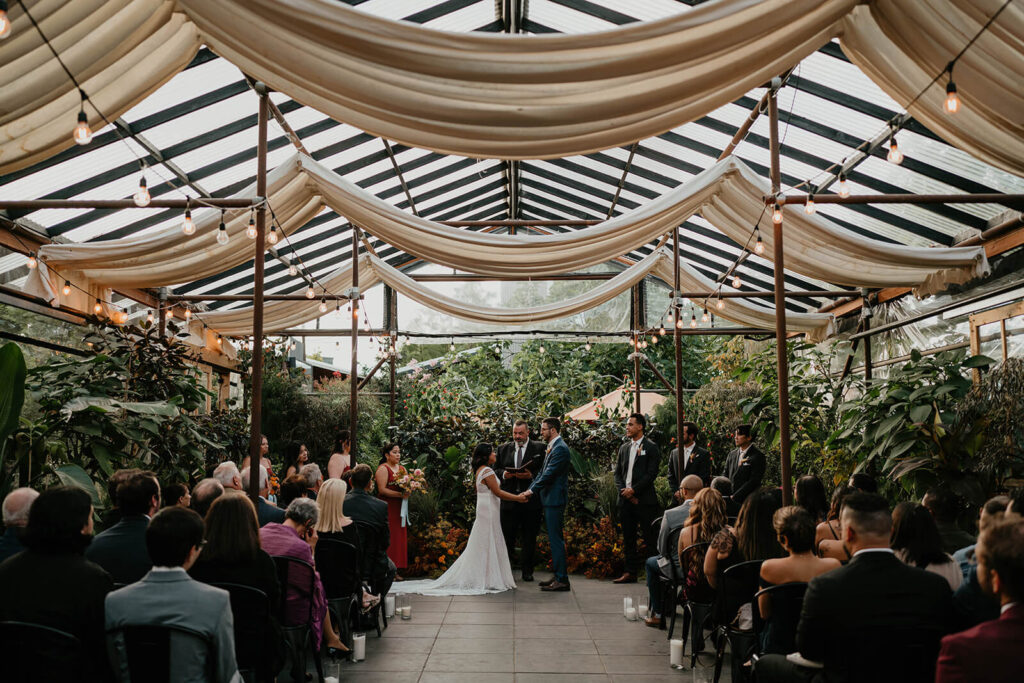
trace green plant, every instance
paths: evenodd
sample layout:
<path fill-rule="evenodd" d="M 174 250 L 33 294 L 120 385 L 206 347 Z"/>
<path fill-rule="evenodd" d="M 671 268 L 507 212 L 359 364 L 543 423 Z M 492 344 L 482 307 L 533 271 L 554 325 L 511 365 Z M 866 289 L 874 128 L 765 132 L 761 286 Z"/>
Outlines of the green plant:
<path fill-rule="evenodd" d="M 1009 358 L 996 368 L 984 374 L 980 382 L 976 383 L 956 407 L 957 421 L 962 424 L 985 424 L 985 438 L 975 451 L 976 459 L 976 469 L 992 481 L 992 490 L 999 490 L 1007 486 L 1010 481 L 1024 478 L 1024 421 L 1020 420 L 1024 412 L 1024 360 L 1017 358 Z"/>

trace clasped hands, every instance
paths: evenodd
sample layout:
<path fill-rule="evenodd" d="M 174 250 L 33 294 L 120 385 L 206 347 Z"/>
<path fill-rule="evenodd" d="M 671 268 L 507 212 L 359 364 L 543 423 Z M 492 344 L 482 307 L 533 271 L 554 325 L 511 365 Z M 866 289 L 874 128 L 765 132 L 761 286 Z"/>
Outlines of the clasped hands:
<path fill-rule="evenodd" d="M 527 502 L 532 495 L 533 495 L 533 491 L 528 489 L 524 492 L 516 496 L 517 501 L 523 503 Z"/>
<path fill-rule="evenodd" d="M 620 490 L 620 495 L 628 501 L 633 504 L 638 504 L 640 500 L 636 497 L 634 489 L 631 487 L 627 487 Z"/>

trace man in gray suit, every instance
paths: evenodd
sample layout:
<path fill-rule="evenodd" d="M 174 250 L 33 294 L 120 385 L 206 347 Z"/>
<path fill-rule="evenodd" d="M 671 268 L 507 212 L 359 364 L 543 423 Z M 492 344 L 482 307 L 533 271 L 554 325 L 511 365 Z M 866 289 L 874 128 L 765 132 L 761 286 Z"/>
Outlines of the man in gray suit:
<path fill-rule="evenodd" d="M 660 628 L 662 624 L 659 583 L 659 576 L 670 578 L 673 574 L 670 565 L 675 567 L 675 575 L 679 576 L 679 555 L 676 543 L 680 532 L 686 523 L 693 500 L 703 486 L 702 478 L 694 473 L 684 477 L 680 485 L 678 493 L 682 500 L 680 505 L 667 509 L 662 517 L 657 544 L 657 554 L 647 558 L 646 565 L 646 573 L 651 615 L 644 620 L 648 626 Z"/>
<path fill-rule="evenodd" d="M 242 683 L 235 657 L 233 622 L 229 594 L 225 591 L 193 580 L 187 573 L 197 558 L 203 544 L 204 527 L 202 519 L 194 511 L 178 507 L 168 507 L 155 514 L 146 531 L 146 543 L 154 567 L 138 582 L 108 594 L 105 603 L 105 621 L 112 664 L 118 681 L 129 681 L 128 654 L 122 629 L 131 626 L 177 626 L 200 634 L 202 639 L 175 632 L 170 636 L 169 678 L 176 683 Z"/>

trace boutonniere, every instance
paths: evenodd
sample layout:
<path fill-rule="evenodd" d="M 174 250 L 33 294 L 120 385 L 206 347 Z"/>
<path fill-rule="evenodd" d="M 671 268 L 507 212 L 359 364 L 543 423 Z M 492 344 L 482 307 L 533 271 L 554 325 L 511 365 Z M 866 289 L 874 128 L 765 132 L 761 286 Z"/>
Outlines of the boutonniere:
<path fill-rule="evenodd" d="M 645 451 L 641 448 L 638 450 L 637 457 L 640 457 L 644 455 L 645 453 Z"/>
<path fill-rule="evenodd" d="M 740 458 L 738 465 L 742 465 L 747 463 L 749 458 L 743 457 Z"/>

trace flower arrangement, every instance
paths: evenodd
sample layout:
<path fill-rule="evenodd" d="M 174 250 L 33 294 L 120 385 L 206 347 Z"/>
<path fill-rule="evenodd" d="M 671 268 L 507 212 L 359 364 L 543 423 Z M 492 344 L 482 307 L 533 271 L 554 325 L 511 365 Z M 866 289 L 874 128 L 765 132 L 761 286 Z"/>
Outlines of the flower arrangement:
<path fill-rule="evenodd" d="M 426 527 L 411 527 L 408 536 L 408 550 L 409 566 L 403 573 L 408 576 L 424 576 L 435 578 L 448 569 L 465 548 L 469 533 L 466 529 L 454 525 L 442 516 L 436 523 Z"/>
<path fill-rule="evenodd" d="M 402 476 L 395 480 L 394 485 L 400 489 L 403 493 L 416 494 L 423 494 L 427 492 L 427 483 L 425 475 L 422 469 L 416 468 L 411 473 L 407 472 Z"/>

